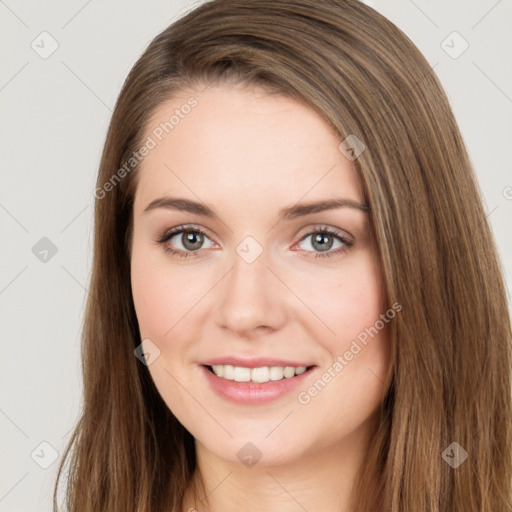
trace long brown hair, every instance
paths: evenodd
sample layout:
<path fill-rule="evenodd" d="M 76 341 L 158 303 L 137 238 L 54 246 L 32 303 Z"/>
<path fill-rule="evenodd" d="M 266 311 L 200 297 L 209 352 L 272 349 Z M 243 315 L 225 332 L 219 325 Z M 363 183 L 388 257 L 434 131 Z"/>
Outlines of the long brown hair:
<path fill-rule="evenodd" d="M 60 475 L 67 472 L 66 508 L 74 512 L 125 511 L 152 512 L 179 505 L 196 466 L 193 438 L 176 419 L 157 392 L 147 369 L 133 354 L 141 341 L 130 288 L 130 247 L 133 203 L 138 166 L 118 171 L 143 144 L 151 113 L 174 94 L 197 85 L 247 83 L 306 102 L 340 135 L 340 141 L 354 134 L 367 148 L 355 161 L 371 210 L 371 220 L 383 271 L 389 305 L 398 302 L 404 307 L 391 326 L 392 361 L 381 407 L 381 419 L 352 493 L 357 512 L 377 510 L 398 512 L 421 511 L 510 512 L 512 505 L 512 333 L 500 266 L 472 166 L 445 94 L 431 67 L 410 40 L 389 21 L 357 0 L 215 0 L 199 6 L 158 35 L 132 69 L 118 98 L 104 147 L 96 189 L 94 256 L 82 345 L 84 395 L 82 413 L 61 461 L 54 494 L 55 512 Z M 456 467 L 449 461 L 466 453 L 468 458 Z"/>

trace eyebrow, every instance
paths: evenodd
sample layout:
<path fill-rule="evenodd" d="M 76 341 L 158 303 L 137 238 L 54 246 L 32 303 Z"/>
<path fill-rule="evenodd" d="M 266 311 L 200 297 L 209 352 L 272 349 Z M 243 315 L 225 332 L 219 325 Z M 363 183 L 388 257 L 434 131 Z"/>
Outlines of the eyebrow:
<path fill-rule="evenodd" d="M 279 218 L 284 219 L 292 219 L 303 216 L 327 210 L 345 207 L 356 209 L 368 214 L 371 209 L 367 204 L 344 198 L 333 199 L 314 202 L 296 204 L 292 206 L 284 208 L 279 211 Z M 213 209 L 202 203 L 183 198 L 167 197 L 162 197 L 154 200 L 144 209 L 144 213 L 160 208 L 171 209 L 188 212 L 210 218 L 220 219 Z"/>

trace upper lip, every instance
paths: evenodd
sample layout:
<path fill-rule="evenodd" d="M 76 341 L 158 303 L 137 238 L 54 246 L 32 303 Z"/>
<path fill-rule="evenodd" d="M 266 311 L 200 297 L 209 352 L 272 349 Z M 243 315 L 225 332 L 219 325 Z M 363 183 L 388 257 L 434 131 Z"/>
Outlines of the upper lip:
<path fill-rule="evenodd" d="M 219 365 L 230 365 L 240 367 L 253 368 L 278 366 L 279 367 L 305 367 L 314 366 L 314 364 L 309 362 L 301 362 L 289 360 L 264 357 L 250 358 L 244 359 L 244 358 L 229 356 L 219 357 L 206 360 L 201 363 L 206 366 Z"/>

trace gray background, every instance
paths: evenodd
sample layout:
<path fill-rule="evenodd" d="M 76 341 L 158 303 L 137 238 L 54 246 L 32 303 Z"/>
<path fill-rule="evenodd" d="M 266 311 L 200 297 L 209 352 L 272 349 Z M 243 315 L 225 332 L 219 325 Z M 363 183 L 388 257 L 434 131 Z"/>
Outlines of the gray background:
<path fill-rule="evenodd" d="M 1 66 L 0 70 L 1 138 L 2 143 L 0 209 L 3 249 L 0 253 L 0 303 L 1 319 L 0 420 L 1 436 L 0 511 L 51 511 L 51 495 L 57 467 L 54 457 L 57 452 L 60 458 L 81 404 L 80 337 L 92 252 L 93 191 L 98 164 L 112 108 L 126 74 L 152 38 L 171 22 L 197 4 L 187 1 L 116 1 L 82 0 L 41 2 L 14 0 L 0 1 Z M 512 71 L 510 63 L 512 6 L 511 0 L 448 1 L 442 0 L 367 0 L 370 4 L 397 24 L 421 49 L 445 86 L 477 172 L 509 284 L 512 273 L 512 238 L 509 231 L 512 218 L 512 177 L 510 171 L 512 131 Z M 470 45 L 465 52 L 457 56 L 465 46 L 464 39 Z M 48 56 L 53 44 L 59 47 Z"/>

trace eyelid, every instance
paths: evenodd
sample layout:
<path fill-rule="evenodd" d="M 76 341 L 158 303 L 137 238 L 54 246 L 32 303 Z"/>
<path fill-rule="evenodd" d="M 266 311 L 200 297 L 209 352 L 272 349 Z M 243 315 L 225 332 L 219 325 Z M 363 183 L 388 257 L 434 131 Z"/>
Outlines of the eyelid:
<path fill-rule="evenodd" d="M 299 234 L 296 236 L 300 236 L 299 242 L 303 240 L 308 236 L 315 233 L 320 232 L 326 232 L 333 235 L 337 236 L 351 243 L 355 243 L 355 237 L 347 231 L 336 228 L 330 225 L 324 224 L 313 224 L 315 225 L 310 225 L 300 230 Z"/>
<path fill-rule="evenodd" d="M 160 235 L 158 235 L 155 239 L 156 242 L 163 243 L 171 238 L 177 234 L 187 231 L 198 232 L 202 234 L 213 242 L 217 244 L 214 239 L 205 228 L 196 225 L 188 224 L 182 224 L 166 230 Z"/>

